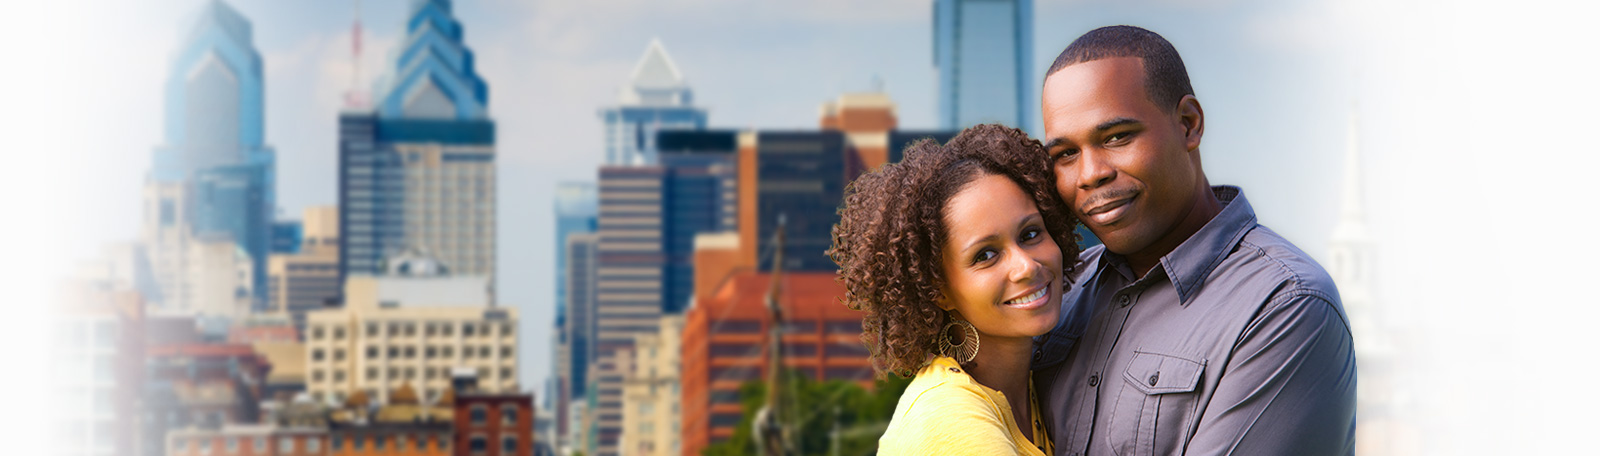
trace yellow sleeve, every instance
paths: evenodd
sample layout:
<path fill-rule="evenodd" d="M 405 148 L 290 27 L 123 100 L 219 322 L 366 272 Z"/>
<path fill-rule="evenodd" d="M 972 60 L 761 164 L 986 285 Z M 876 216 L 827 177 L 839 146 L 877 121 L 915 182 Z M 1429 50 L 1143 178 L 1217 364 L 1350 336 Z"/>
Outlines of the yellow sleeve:
<path fill-rule="evenodd" d="M 995 408 L 977 386 L 960 382 L 944 382 L 931 388 L 914 398 L 901 398 L 915 401 L 904 409 L 904 413 L 894 417 L 888 430 L 880 440 L 879 455 L 1018 455 L 1019 450 Z"/>

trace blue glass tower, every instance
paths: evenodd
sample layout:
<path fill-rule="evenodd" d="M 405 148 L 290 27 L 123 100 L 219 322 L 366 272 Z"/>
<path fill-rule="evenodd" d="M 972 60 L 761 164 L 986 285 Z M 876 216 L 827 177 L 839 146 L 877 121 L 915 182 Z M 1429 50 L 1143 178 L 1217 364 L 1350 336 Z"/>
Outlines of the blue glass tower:
<path fill-rule="evenodd" d="M 374 107 L 369 111 L 348 111 L 340 115 L 339 205 L 341 234 L 341 275 L 383 275 L 387 261 L 411 251 L 440 261 L 450 274 L 495 276 L 495 125 L 488 115 L 488 86 L 475 70 L 473 53 L 463 43 L 463 27 L 453 15 L 450 0 L 412 0 L 407 18 L 407 35 L 389 73 L 378 82 Z"/>
<path fill-rule="evenodd" d="M 938 71 L 939 126 L 944 129 L 956 130 L 983 123 L 999 123 L 1020 128 L 1033 123 L 1025 107 L 1038 101 L 1027 97 L 1034 77 L 1030 65 L 1033 37 L 1032 24 L 1033 0 L 934 0 L 934 64 Z"/>
<path fill-rule="evenodd" d="M 253 261 L 253 282 L 257 308 L 264 303 L 266 260 L 270 247 L 272 215 L 275 202 L 275 159 L 273 150 L 264 144 L 262 59 L 253 45 L 251 23 L 225 2 L 214 0 L 206 4 L 172 62 L 165 86 L 165 115 L 164 144 L 155 150 L 149 179 L 153 184 L 183 187 L 182 198 L 160 201 L 164 218 L 168 208 L 183 204 L 183 220 L 166 220 L 162 223 L 183 223 L 192 236 L 219 232 L 230 236 Z"/>
<path fill-rule="evenodd" d="M 653 165 L 657 163 L 657 150 L 655 142 L 659 131 L 678 129 L 700 130 L 706 128 L 707 116 L 705 110 L 693 106 L 692 93 L 683 76 L 658 40 L 652 40 L 632 73 L 629 85 L 623 88 L 618 105 L 602 110 L 601 115 L 605 128 L 606 165 L 629 166 Z"/>

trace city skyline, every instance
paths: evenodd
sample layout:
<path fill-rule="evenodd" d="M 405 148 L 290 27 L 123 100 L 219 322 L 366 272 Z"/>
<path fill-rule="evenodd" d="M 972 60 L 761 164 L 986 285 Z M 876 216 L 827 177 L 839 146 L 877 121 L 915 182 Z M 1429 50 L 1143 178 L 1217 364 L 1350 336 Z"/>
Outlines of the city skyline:
<path fill-rule="evenodd" d="M 814 126 L 816 106 L 845 92 L 868 90 L 875 75 L 898 107 L 901 128 L 932 129 L 935 125 L 934 78 L 930 67 L 931 1 L 868 6 L 858 17 L 839 19 L 824 14 L 839 5 L 753 7 L 721 4 L 730 13 L 752 13 L 756 22 L 735 28 L 765 26 L 788 31 L 739 48 L 712 42 L 721 36 L 692 30 L 727 19 L 690 19 L 699 10 L 651 9 L 629 13 L 616 30 L 645 21 L 653 26 L 618 32 L 616 38 L 581 40 L 577 49 L 559 50 L 555 44 L 510 45 L 504 37 L 533 33 L 512 19 L 528 17 L 536 11 L 514 5 L 461 2 L 456 15 L 468 26 L 464 42 L 478 51 L 480 69 L 498 101 L 489 112 L 502 126 L 498 141 L 500 233 L 500 243 L 500 273 L 520 278 L 500 286 L 499 295 L 528 307 L 523 323 L 531 344 L 547 339 L 533 335 L 552 327 L 554 307 L 554 254 L 545 247 L 555 235 L 551 215 L 556 178 L 591 175 L 603 158 L 601 121 L 592 114 L 613 102 L 639 58 L 639 49 L 657 37 L 673 50 L 672 56 L 695 91 L 696 104 L 710 108 L 710 128 L 790 129 Z M 285 19 L 305 12 L 252 1 L 230 2 L 254 20 L 266 67 L 267 141 L 279 148 L 280 218 L 305 206 L 332 203 L 335 184 L 333 121 L 351 80 L 349 30 L 354 11 L 342 4 L 326 5 L 300 22 Z M 1245 61 L 1268 59 L 1286 51 L 1266 48 L 1261 37 L 1234 32 L 1227 47 L 1208 43 L 1216 38 L 1195 38 L 1224 27 L 1213 25 L 1198 30 L 1158 24 L 1175 24 L 1177 14 L 1152 15 L 1150 26 L 1172 37 L 1191 64 L 1197 89 L 1218 126 L 1242 121 L 1221 116 L 1240 113 L 1241 105 L 1268 103 L 1272 93 L 1237 97 L 1228 94 L 1242 86 L 1280 79 L 1295 66 L 1278 64 L 1274 73 L 1240 80 L 1219 77 L 1218 55 L 1244 48 Z M 1299 189 L 1323 182 L 1324 190 L 1299 192 L 1334 201 L 1336 176 L 1319 174 L 1321 161 L 1336 166 L 1338 144 L 1330 140 L 1328 157 L 1276 157 L 1268 146 L 1235 147 L 1248 132 L 1214 127 L 1207 149 L 1219 151 L 1216 181 L 1252 185 L 1226 176 L 1264 178 L 1232 166 L 1249 162 L 1246 168 L 1287 167 Z M 364 5 L 362 74 L 371 80 L 390 64 L 387 54 L 396 48 L 404 5 Z M 1263 211 L 1269 224 L 1317 252 L 1335 213 L 1321 215 L 1298 209 Z M 1080 31 L 1036 32 L 1035 69 L 1075 34 L 1113 18 L 1140 15 L 1115 8 L 1081 20 Z M 523 349 L 522 376 L 531 387 L 550 377 L 550 350 Z M 163 17 L 147 11 L 139 13 L 154 31 L 194 15 L 175 6 Z M 823 23 L 846 28 L 837 38 L 816 38 L 798 31 Z M 1284 196 L 1251 194 L 1260 206 L 1290 207 L 1301 200 Z M 1071 5 L 1038 1 L 1036 17 L 1061 16 Z M 569 7 L 543 12 L 570 19 L 593 18 L 595 13 Z M 559 63 L 540 70 L 506 58 L 529 53 L 539 62 Z M 887 33 L 864 52 L 841 44 Z M 755 94 L 777 96 L 772 102 L 748 103 L 734 101 Z M 115 220 L 128 216 L 103 201 L 103 217 Z M 86 239 L 118 239 L 129 235 L 108 230 Z M 646 13 L 659 13 L 682 21 L 646 21 Z M 1222 17 L 1229 7 L 1189 10 Z M 551 135 L 549 128 L 569 129 L 582 125 L 576 133 Z M 761 66 L 790 69 L 795 75 L 778 75 Z M 164 50 L 142 54 L 158 60 L 166 58 Z M 774 83 L 798 89 L 770 92 Z"/>

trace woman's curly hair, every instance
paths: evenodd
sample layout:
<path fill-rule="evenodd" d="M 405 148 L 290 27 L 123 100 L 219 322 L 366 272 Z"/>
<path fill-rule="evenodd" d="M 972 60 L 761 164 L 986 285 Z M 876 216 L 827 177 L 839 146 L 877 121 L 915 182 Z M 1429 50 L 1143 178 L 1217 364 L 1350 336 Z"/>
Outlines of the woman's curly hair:
<path fill-rule="evenodd" d="M 1019 130 L 995 124 L 971 126 L 943 145 L 926 138 L 909 146 L 902 162 L 887 164 L 856 179 L 847 187 L 840 222 L 832 229 L 833 244 L 827 253 L 839 266 L 839 273 L 847 291 L 843 301 L 851 309 L 864 311 L 862 340 L 869 349 L 878 376 L 891 372 L 909 378 L 936 353 L 937 332 L 947 324 L 948 314 L 938 307 L 946 283 L 941 258 L 946 237 L 945 208 L 948 200 L 974 180 L 987 175 L 1006 176 L 1032 198 L 1043 218 L 1046 229 L 1063 252 L 1064 276 L 1074 268 L 1079 251 L 1075 229 L 1076 221 L 1056 192 L 1054 174 L 1042 145 Z"/>

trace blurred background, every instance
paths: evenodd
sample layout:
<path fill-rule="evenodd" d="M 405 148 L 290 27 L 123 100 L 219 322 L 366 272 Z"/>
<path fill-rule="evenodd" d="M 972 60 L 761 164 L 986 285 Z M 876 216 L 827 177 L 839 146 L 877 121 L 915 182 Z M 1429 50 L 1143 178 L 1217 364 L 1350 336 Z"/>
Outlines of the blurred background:
<path fill-rule="evenodd" d="M 8 216 L 0 238 L 11 257 L 0 269 L 10 307 L 0 331 L 14 411 L 0 416 L 16 454 L 753 454 L 758 411 L 777 417 L 795 454 L 871 454 L 905 380 L 875 381 L 859 340 L 859 314 L 844 308 L 826 247 L 844 184 L 924 137 L 944 140 L 973 123 L 1001 122 L 1040 135 L 1038 88 L 1053 57 L 1078 35 L 1102 25 L 1134 24 L 1161 33 L 1182 53 L 1209 124 L 1202 151 L 1211 183 L 1242 186 L 1263 222 L 1315 258 L 1337 278 L 1356 338 L 1360 373 L 1358 454 L 1474 454 L 1571 451 L 1588 445 L 1596 399 L 1583 388 L 1594 368 L 1594 297 L 1580 287 L 1593 277 L 1596 143 L 1596 7 L 1565 2 L 952 0 L 815 1 L 191 0 L 144 2 L 75 0 L 14 5 L 3 18 L 5 135 L 14 149 L 0 176 Z"/>

